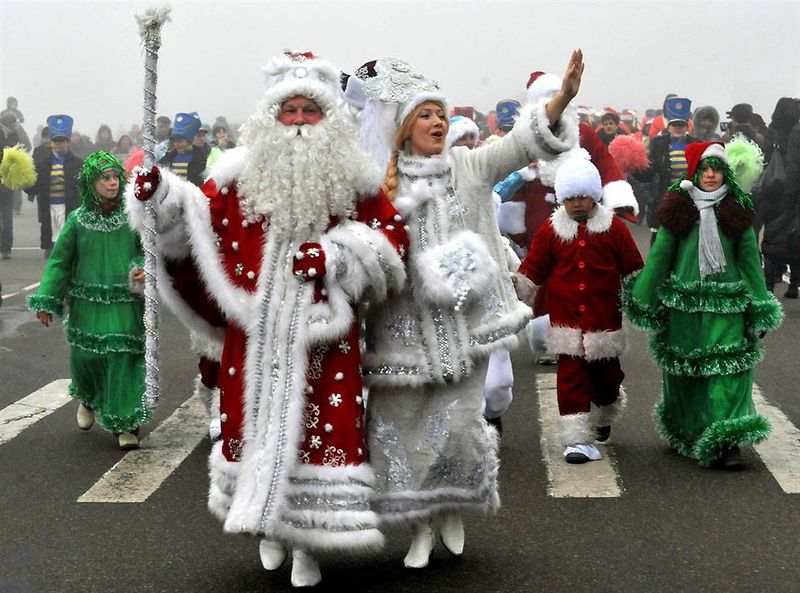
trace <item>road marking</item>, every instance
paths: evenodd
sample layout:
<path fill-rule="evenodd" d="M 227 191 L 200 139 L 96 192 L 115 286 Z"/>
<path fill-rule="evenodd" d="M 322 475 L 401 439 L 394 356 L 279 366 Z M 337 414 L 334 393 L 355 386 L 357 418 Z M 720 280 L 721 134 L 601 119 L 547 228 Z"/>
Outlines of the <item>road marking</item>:
<path fill-rule="evenodd" d="M 173 414 L 142 440 L 140 449 L 129 452 L 86 492 L 76 502 L 103 503 L 138 503 L 146 501 L 189 455 L 207 434 L 209 421 L 207 412 L 199 397 L 192 396 L 177 408 Z"/>
<path fill-rule="evenodd" d="M 38 390 L 0 410 L 0 445 L 7 443 L 24 430 L 52 413 L 70 401 L 72 397 L 68 396 L 69 379 L 60 379 L 46 385 Z"/>
<path fill-rule="evenodd" d="M 41 284 L 38 282 L 25 287 L 20 291 L 16 292 L 2 295 L 2 299 L 8 299 L 14 297 L 18 295 L 36 288 Z"/>
<path fill-rule="evenodd" d="M 778 407 L 768 402 L 758 386 L 753 384 L 753 400 L 759 413 L 771 423 L 773 430 L 769 437 L 759 444 L 755 444 L 754 448 L 767 468 L 786 494 L 800 494 L 800 431 Z"/>
<path fill-rule="evenodd" d="M 603 456 L 600 460 L 578 465 L 567 464 L 563 458 L 563 445 L 559 439 L 560 419 L 557 407 L 556 386 L 556 373 L 540 373 L 536 375 L 537 390 L 539 401 L 539 417 L 541 428 L 541 443 L 548 476 L 548 494 L 553 497 L 562 498 L 607 498 L 618 497 L 622 494 L 613 451 L 610 445 L 598 446 Z"/>

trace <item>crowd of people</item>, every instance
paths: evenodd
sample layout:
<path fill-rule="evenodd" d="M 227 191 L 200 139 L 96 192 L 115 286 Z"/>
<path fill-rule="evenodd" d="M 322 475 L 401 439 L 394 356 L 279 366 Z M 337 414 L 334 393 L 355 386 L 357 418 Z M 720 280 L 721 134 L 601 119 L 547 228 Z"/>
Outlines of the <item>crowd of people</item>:
<path fill-rule="evenodd" d="M 525 333 L 542 363 L 556 363 L 564 462 L 578 465 L 599 459 L 626 398 L 620 359 L 625 343 L 622 316 L 652 334 L 653 357 L 663 371 L 663 396 L 657 407 L 658 429 L 671 448 L 707 467 L 741 468 L 740 447 L 765 439 L 771 427 L 752 405 L 752 369 L 764 353 L 759 338 L 782 323 L 781 306 L 771 292 L 791 267 L 787 298 L 796 298 L 800 268 L 793 259 L 800 177 L 800 102 L 781 98 L 769 127 L 761 130 L 749 104 L 735 106 L 722 136 L 716 109 L 670 94 L 658 114 L 604 109 L 599 116 L 576 104 L 584 67 L 582 52 L 574 51 L 563 76 L 534 70 L 526 83 L 526 101 L 502 100 L 487 117 L 468 107 L 451 107 L 436 83 L 396 57 L 368 61 L 348 76 L 311 53 L 286 52 L 267 65 L 267 92 L 256 112 L 237 130 L 220 117 L 209 126 L 194 111 L 156 118 L 156 164 L 146 170 L 137 127 L 114 141 L 110 126 L 100 126 L 93 143 L 76 132 L 69 114 L 50 115 L 31 158 L 37 181 L 24 189 L 37 206 L 46 263 L 43 280 L 28 304 L 43 325 L 64 314 L 78 426 L 87 431 L 96 422 L 116 436 L 121 450 L 137 448 L 139 427 L 151 416 L 144 395 L 143 283 L 146 273 L 159 278 L 159 298 L 189 330 L 198 364 L 197 391 L 209 408 L 212 446 L 208 506 L 227 531 L 256 535 L 263 568 L 275 571 L 291 553 L 293 586 L 309 588 L 322 580 L 317 557 L 324 552 L 371 552 L 384 545 L 383 526 L 406 523 L 413 532 L 404 566 L 423 569 L 438 540 L 455 556 L 464 552 L 466 512 L 498 509 L 498 449 L 503 413 L 512 401 L 513 375 L 509 353 Z M 3 146 L 24 145 L 19 108 L 12 100 L 0 117 Z M 652 231 L 652 247 L 645 261 L 629 229 L 644 221 Z M 2 215 L 3 258 L 10 258 L 13 214 Z M 155 214 L 156 242 L 143 243 L 147 205 Z M 13 212 L 13 192 L 5 187 L 0 199 Z M 144 270 L 145 250 L 155 254 L 155 269 Z"/>

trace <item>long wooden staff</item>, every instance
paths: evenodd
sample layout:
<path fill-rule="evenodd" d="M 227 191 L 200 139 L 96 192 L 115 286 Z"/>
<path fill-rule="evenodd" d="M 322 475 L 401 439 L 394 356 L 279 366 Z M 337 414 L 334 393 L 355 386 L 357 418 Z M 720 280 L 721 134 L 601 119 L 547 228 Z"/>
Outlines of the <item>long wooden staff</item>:
<path fill-rule="evenodd" d="M 144 232 L 142 239 L 144 253 L 145 289 L 144 293 L 145 305 L 144 321 L 145 329 L 145 361 L 146 365 L 144 405 L 151 409 L 158 405 L 159 397 L 158 335 L 158 306 L 155 245 L 156 236 L 155 223 L 155 208 L 149 199 L 145 204 Z M 161 46 L 161 27 L 169 19 L 170 7 L 150 8 L 136 18 L 145 55 L 144 109 L 143 126 L 144 168 L 149 171 L 154 163 L 157 71 L 158 52 Z"/>

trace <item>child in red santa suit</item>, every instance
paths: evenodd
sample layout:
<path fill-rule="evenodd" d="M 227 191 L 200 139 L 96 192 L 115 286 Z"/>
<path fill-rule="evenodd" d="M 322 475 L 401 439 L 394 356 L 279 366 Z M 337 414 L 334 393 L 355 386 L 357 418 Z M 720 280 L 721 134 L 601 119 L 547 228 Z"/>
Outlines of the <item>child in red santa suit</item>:
<path fill-rule="evenodd" d="M 550 317 L 547 340 L 548 351 L 558 356 L 557 395 L 562 424 L 565 460 L 569 463 L 584 463 L 602 457 L 593 442 L 604 442 L 609 438 L 612 420 L 623 404 L 624 391 L 621 386 L 624 375 L 618 358 L 624 349 L 625 341 L 621 323 L 620 290 L 623 278 L 638 271 L 644 265 L 640 253 L 626 225 L 601 203 L 602 187 L 598 170 L 590 161 L 577 157 L 562 164 L 555 179 L 555 190 L 558 207 L 535 236 L 519 272 L 536 287 L 548 282 Z M 521 277 L 517 287 L 527 284 Z"/>

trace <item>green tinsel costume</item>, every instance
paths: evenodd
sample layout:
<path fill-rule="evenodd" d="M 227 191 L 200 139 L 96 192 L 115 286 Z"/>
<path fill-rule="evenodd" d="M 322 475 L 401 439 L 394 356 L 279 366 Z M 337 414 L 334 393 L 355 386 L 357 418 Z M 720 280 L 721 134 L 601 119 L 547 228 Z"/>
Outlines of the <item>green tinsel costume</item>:
<path fill-rule="evenodd" d="M 701 278 L 698 247 L 700 237 L 699 212 L 689 195 L 678 183 L 672 186 L 662 202 L 660 216 L 662 225 L 642 271 L 624 287 L 624 309 L 632 324 L 650 331 L 650 346 L 654 359 L 663 369 L 663 398 L 656 407 L 655 415 L 662 437 L 681 454 L 696 459 L 704 466 L 709 466 L 729 448 L 763 440 L 771 429 L 766 419 L 756 413 L 752 399 L 753 368 L 763 357 L 758 332 L 779 327 L 783 317 L 781 306 L 765 286 L 756 238 L 752 227 L 753 209 L 750 197 L 740 188 L 726 163 L 712 158 L 712 168 L 724 171 L 727 194 L 714 208 L 721 247 L 725 257 L 725 268 L 720 272 Z M 700 171 L 693 181 L 698 186 Z"/>
<path fill-rule="evenodd" d="M 142 248 L 137 234 L 129 227 L 124 206 L 125 172 L 119 160 L 103 150 L 88 156 L 84 162 L 80 178 L 81 206 L 69 215 L 49 258 L 37 294 L 28 298 L 29 309 L 63 316 L 65 302 L 69 312 L 64 321 L 67 342 L 72 346 L 70 357 L 71 376 L 70 395 L 95 411 L 97 421 L 108 430 L 116 433 L 133 431 L 149 417 L 150 411 L 143 403 L 145 366 L 144 349 L 143 298 L 129 280 L 131 268 L 143 268 Z M 114 209 L 105 215 L 101 210 L 93 184 L 108 169 L 116 170 L 120 178 L 119 201 Z"/>

